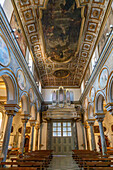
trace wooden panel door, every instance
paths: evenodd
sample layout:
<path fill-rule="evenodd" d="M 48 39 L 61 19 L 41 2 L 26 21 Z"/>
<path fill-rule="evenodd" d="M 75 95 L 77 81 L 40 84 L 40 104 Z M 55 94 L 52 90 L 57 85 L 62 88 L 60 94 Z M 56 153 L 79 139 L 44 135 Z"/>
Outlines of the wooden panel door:
<path fill-rule="evenodd" d="M 54 150 L 54 154 L 59 155 L 64 155 L 71 154 L 72 148 L 72 135 L 71 122 L 53 122 L 52 131 L 53 129 L 52 134 L 52 149 Z"/>

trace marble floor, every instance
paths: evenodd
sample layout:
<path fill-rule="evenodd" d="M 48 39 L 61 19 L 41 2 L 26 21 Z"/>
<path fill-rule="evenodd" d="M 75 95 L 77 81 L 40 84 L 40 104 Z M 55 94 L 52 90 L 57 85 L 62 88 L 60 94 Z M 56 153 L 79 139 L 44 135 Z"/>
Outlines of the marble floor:
<path fill-rule="evenodd" d="M 50 164 L 49 168 L 46 169 L 48 170 L 80 170 L 80 169 L 74 160 L 73 161 L 72 155 L 53 155 L 53 158 Z"/>

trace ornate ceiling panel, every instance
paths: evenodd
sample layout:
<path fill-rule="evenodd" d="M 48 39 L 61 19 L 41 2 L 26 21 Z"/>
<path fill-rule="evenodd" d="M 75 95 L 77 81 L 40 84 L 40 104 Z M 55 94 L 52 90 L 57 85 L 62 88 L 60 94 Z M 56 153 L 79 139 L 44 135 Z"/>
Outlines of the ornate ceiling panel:
<path fill-rule="evenodd" d="M 98 36 L 101 25 L 108 5 L 108 1 L 102 0 L 70 0 L 15 0 L 16 5 L 25 33 L 38 68 L 43 87 L 54 86 L 66 86 L 79 87 L 81 82 L 86 65 L 89 60 L 94 47 L 94 45 Z"/>

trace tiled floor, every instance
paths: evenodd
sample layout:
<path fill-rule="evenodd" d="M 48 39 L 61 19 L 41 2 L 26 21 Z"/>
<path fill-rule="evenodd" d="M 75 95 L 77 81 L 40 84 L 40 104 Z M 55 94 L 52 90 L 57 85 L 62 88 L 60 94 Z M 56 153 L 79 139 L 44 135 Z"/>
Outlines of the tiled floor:
<path fill-rule="evenodd" d="M 74 160 L 73 161 L 72 155 L 54 155 L 49 167 L 49 168 L 46 169 L 49 170 L 80 170 L 80 169 Z"/>

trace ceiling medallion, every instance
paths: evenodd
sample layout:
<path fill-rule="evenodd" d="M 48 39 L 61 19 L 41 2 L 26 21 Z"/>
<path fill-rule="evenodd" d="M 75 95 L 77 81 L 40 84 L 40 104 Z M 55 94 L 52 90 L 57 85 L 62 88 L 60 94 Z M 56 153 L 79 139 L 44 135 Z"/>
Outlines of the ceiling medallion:
<path fill-rule="evenodd" d="M 7 67 L 10 63 L 10 52 L 8 48 L 7 44 L 1 36 L 0 37 L 0 65 L 5 66 L 3 67 Z"/>
<path fill-rule="evenodd" d="M 55 71 L 54 71 L 53 75 L 58 78 L 65 78 L 69 76 L 70 75 L 70 71 L 66 69 L 60 69 Z"/>
<path fill-rule="evenodd" d="M 55 54 L 49 58 L 51 61 L 60 63 L 64 62 L 65 63 L 69 62 L 72 58 L 71 56 L 64 55 L 63 52 L 59 52 L 61 53 L 58 55 Z"/>

